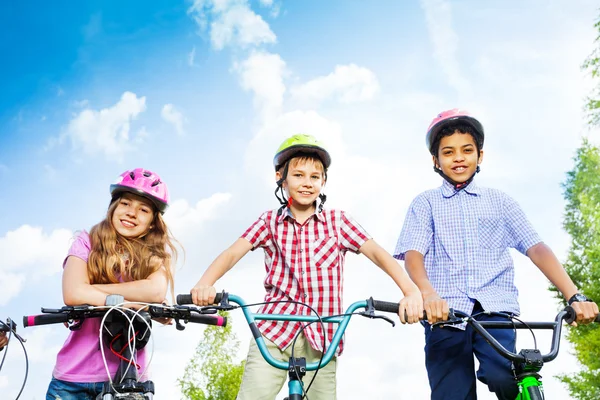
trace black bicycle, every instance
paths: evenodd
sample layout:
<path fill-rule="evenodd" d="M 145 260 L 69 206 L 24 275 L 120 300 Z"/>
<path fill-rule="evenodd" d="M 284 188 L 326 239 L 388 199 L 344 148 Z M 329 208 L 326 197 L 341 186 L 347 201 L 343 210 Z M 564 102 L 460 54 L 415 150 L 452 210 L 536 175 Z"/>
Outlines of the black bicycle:
<path fill-rule="evenodd" d="M 152 400 L 155 393 L 154 383 L 150 380 L 140 382 L 135 360 L 136 351 L 145 347 L 151 337 L 152 319 L 170 319 L 175 320 L 177 329 L 182 331 L 185 327 L 182 323 L 195 323 L 220 326 L 226 326 L 227 321 L 224 316 L 201 314 L 196 307 L 178 306 L 169 306 L 158 304 L 145 305 L 142 309 L 135 311 L 125 306 L 138 303 L 122 303 L 115 306 L 66 306 L 59 309 L 52 309 L 42 308 L 42 315 L 23 316 L 23 325 L 27 327 L 50 324 L 67 323 L 70 330 L 76 330 L 80 328 L 83 321 L 88 318 L 102 318 L 100 337 L 101 350 L 106 344 L 119 359 L 119 367 L 114 377 L 108 376 L 108 380 L 104 383 L 102 392 L 97 396 L 97 400 L 111 400 L 115 399 L 138 400 Z"/>
<path fill-rule="evenodd" d="M 6 357 L 8 353 L 10 346 L 13 337 L 17 339 L 21 346 L 24 354 L 25 360 L 25 372 L 22 385 L 16 399 L 18 399 L 22 393 L 24 388 L 27 381 L 29 365 L 28 362 L 28 355 L 24 343 L 27 341 L 17 333 L 17 325 L 14 321 L 9 318 L 7 318 L 6 322 L 0 321 L 0 330 L 3 334 L 7 335 L 8 342 L 4 348 L 0 349 L 0 351 L 3 351 L 2 361 L 0 363 L 0 372 L 4 365 Z"/>
<path fill-rule="evenodd" d="M 544 364 L 553 360 L 557 357 L 559 350 L 563 321 L 569 324 L 576 320 L 576 314 L 572 307 L 568 306 L 558 313 L 554 321 L 550 322 L 524 322 L 511 315 L 495 312 L 483 312 L 483 314 L 504 317 L 507 321 L 478 321 L 474 318 L 478 315 L 469 315 L 461 311 L 450 309 L 449 317 L 447 321 L 438 322 L 432 325 L 432 329 L 449 325 L 454 325 L 466 323 L 485 339 L 488 344 L 502 356 L 513 363 L 515 377 L 519 390 L 516 400 L 544 400 L 545 398 L 540 372 Z M 489 333 L 488 329 L 529 329 L 534 337 L 534 349 L 522 349 L 518 354 L 508 350 Z M 542 354 L 538 348 L 533 330 L 546 329 L 553 331 L 550 353 Z M 600 322 L 600 314 L 594 322 Z"/>

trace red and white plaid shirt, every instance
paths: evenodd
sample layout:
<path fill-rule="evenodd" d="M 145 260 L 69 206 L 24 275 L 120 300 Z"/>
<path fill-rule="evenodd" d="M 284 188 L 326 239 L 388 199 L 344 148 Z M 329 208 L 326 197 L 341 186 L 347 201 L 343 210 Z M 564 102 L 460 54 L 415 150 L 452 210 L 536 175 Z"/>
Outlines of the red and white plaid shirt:
<path fill-rule="evenodd" d="M 288 300 L 306 303 L 312 307 L 322 316 L 343 314 L 343 270 L 345 253 L 349 250 L 357 254 L 362 245 L 370 238 L 364 229 L 343 211 L 327 210 L 314 214 L 301 225 L 296 221 L 287 207 L 279 217 L 276 210 L 266 212 L 241 236 L 252 244 L 253 249 L 264 248 L 266 274 L 264 285 L 266 291 L 265 302 Z M 301 322 L 275 321 L 258 321 L 257 325 L 263 335 L 283 349 L 289 345 L 302 326 Z M 258 313 L 275 314 L 316 315 L 308 308 L 297 304 L 286 303 L 263 304 Z M 309 325 L 304 332 L 313 349 L 323 352 L 323 330 L 320 324 L 316 322 Z M 327 343 L 329 345 L 338 324 L 325 323 Z M 335 354 L 340 355 L 343 350 L 343 339 Z"/>

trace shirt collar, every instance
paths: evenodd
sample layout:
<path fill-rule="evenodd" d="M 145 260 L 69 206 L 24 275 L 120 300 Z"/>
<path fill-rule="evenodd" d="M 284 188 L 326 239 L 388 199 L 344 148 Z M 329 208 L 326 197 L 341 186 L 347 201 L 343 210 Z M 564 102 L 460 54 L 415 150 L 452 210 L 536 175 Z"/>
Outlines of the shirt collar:
<path fill-rule="evenodd" d="M 441 191 L 444 197 L 448 198 L 452 197 L 458 193 L 462 190 L 472 195 L 480 195 L 481 191 L 479 187 L 474 180 L 469 183 L 465 188 L 460 190 L 456 190 L 453 185 L 448 182 L 449 181 L 444 180 L 441 187 Z"/>
<path fill-rule="evenodd" d="M 289 219 L 295 220 L 295 218 L 292 213 L 289 207 L 286 207 L 278 217 L 277 221 L 278 223 L 282 223 L 286 218 L 291 218 Z M 324 212 L 318 212 L 318 209 L 317 211 L 307 219 L 307 221 L 312 218 L 315 218 L 323 223 L 325 220 Z"/>

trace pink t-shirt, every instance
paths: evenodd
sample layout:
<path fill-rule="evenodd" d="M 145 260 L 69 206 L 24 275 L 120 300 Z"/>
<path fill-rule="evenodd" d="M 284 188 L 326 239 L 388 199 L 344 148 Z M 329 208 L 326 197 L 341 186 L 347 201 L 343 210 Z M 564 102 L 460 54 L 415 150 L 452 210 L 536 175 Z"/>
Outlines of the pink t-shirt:
<path fill-rule="evenodd" d="M 71 331 L 62 348 L 57 355 L 57 361 L 53 373 L 54 378 L 64 381 L 84 383 L 93 382 L 103 382 L 108 380 L 107 374 L 100 349 L 99 334 L 101 318 L 91 318 L 84 320 L 80 330 Z M 78 235 L 73 243 L 63 264 L 63 269 L 69 256 L 75 256 L 87 262 L 91 247 L 89 236 L 87 232 L 83 231 Z M 110 350 L 105 341 L 104 350 L 108 367 L 112 379 L 118 368 L 119 360 Z M 137 351 L 137 364 L 143 367 L 138 373 L 145 369 L 146 363 L 145 348 Z M 144 374 L 140 380 L 146 380 L 148 375 Z"/>

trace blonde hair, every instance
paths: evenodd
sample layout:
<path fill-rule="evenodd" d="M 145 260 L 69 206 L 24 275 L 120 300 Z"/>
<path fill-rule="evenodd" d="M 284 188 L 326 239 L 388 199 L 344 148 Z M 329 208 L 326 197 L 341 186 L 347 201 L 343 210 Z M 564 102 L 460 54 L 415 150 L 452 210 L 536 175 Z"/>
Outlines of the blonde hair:
<path fill-rule="evenodd" d="M 146 279 L 150 275 L 164 266 L 170 288 L 171 296 L 174 297 L 174 284 L 173 271 L 177 256 L 177 250 L 173 243 L 177 241 L 172 236 L 160 212 L 153 205 L 153 218 L 150 229 L 146 234 L 136 238 L 126 238 L 118 234 L 112 223 L 112 218 L 121 198 L 117 197 L 111 202 L 107 211 L 106 218 L 91 228 L 90 235 L 91 251 L 88 258 L 87 267 L 88 276 L 91 284 L 101 284 L 116 283 Z"/>

